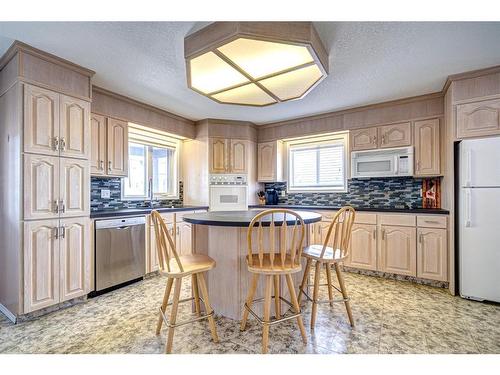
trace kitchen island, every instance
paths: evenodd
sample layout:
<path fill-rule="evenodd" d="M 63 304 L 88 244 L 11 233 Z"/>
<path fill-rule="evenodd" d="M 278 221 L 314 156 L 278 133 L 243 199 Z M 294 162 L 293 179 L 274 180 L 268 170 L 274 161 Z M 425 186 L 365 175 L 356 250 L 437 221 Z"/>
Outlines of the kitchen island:
<path fill-rule="evenodd" d="M 207 282 L 211 304 L 217 314 L 233 319 L 240 320 L 242 315 L 243 307 L 250 281 L 250 273 L 248 272 L 245 258 L 248 252 L 247 239 L 247 229 L 254 216 L 262 210 L 249 210 L 247 211 L 229 211 L 200 213 L 184 215 L 183 220 L 193 225 L 193 252 L 208 255 L 216 261 L 216 268 L 207 273 Z M 300 214 L 306 225 L 306 233 L 303 244 L 307 244 L 308 225 L 321 221 L 321 215 L 315 212 L 301 211 Z M 261 223 L 264 227 L 263 240 L 264 245 L 269 244 L 271 239 L 268 228 L 270 221 L 264 218 Z M 263 283 L 261 279 L 258 286 L 255 298 L 261 298 L 263 294 Z M 276 226 L 281 226 L 283 220 L 283 215 L 275 215 L 274 220 Z M 285 285 L 281 285 L 280 290 L 283 297 L 288 298 L 288 290 Z M 279 250 L 280 236 L 280 231 L 276 230 L 274 241 Z M 302 272 L 293 275 L 294 283 L 298 285 L 302 277 Z M 288 225 L 293 225 L 292 216 L 288 216 L 286 220 Z M 259 303 L 255 308 L 256 313 L 261 313 Z M 286 311 L 284 304 L 281 311 Z"/>

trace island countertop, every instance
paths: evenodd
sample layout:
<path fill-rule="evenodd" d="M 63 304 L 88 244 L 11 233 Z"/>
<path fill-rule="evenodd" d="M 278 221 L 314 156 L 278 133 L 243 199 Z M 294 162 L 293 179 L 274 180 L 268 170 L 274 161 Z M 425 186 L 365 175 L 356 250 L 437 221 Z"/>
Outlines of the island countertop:
<path fill-rule="evenodd" d="M 259 213 L 264 210 L 255 210 L 241 211 L 216 211 L 183 215 L 183 220 L 191 224 L 215 226 L 238 227 L 248 227 L 253 218 Z M 300 211 L 300 215 L 304 221 L 305 224 L 309 224 L 319 222 L 322 216 L 316 212 L 304 211 Z M 279 226 L 283 221 L 283 213 L 276 213 L 274 216 L 275 225 Z M 287 214 L 286 221 L 288 225 L 293 225 L 295 222 L 295 217 Z M 262 226 L 269 226 L 271 220 L 271 216 L 262 218 Z"/>

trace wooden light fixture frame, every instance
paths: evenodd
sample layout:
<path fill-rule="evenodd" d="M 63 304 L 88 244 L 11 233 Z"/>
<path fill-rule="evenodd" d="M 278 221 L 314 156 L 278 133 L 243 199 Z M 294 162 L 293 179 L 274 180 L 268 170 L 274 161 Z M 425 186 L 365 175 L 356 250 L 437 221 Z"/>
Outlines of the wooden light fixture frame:
<path fill-rule="evenodd" d="M 329 71 L 328 54 L 312 22 L 215 22 L 189 35 L 184 40 L 184 52 L 186 67 L 188 88 L 221 104 L 240 105 L 262 107 L 284 102 L 303 98 L 327 76 Z M 306 47 L 313 58 L 311 62 L 277 72 L 255 79 L 249 75 L 246 71 L 220 52 L 218 48 L 240 38 L 279 43 Z M 249 81 L 211 92 L 207 94 L 193 87 L 191 79 L 190 61 L 195 58 L 211 51 L 245 77 Z M 259 81 L 304 68 L 315 64 L 323 74 L 299 96 L 283 100 L 266 88 Z M 276 101 L 265 104 L 251 104 L 224 102 L 216 99 L 213 95 L 250 84 L 254 84 Z"/>

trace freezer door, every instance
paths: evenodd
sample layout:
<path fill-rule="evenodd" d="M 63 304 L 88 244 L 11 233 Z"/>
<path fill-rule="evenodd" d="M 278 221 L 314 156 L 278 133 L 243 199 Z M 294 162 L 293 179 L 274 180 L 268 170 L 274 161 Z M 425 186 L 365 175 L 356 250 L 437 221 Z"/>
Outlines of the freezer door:
<path fill-rule="evenodd" d="M 459 288 L 461 297 L 500 302 L 500 189 L 490 188 L 462 189 L 460 190 L 459 257 Z"/>
<path fill-rule="evenodd" d="M 500 187 L 500 137 L 492 137 L 490 138 L 468 140 L 462 141 L 460 145 L 460 187 Z"/>

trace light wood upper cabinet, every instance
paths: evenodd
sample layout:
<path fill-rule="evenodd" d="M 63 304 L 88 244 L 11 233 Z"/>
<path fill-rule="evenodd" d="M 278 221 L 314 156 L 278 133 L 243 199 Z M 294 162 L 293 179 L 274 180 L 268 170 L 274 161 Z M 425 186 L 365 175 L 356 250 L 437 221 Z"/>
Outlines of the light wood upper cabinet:
<path fill-rule="evenodd" d="M 90 220 L 87 218 L 73 218 L 69 219 L 61 219 L 60 224 L 60 301 L 61 302 L 85 295 L 90 291 L 91 261 L 89 247 L 90 249 Z"/>
<path fill-rule="evenodd" d="M 457 105 L 456 109 L 457 123 L 457 138 L 463 138 L 484 136 L 500 134 L 500 99 L 493 99 L 477 102 Z"/>
<path fill-rule="evenodd" d="M 59 154 L 58 146 L 59 138 L 59 94 L 52 91 L 40 88 L 30 85 L 24 85 L 24 152 L 39 153 L 50 156 L 54 156 Z"/>
<path fill-rule="evenodd" d="M 362 224 L 353 224 L 351 242 L 349 254 L 345 264 L 352 267 L 371 270 L 377 270 L 377 229 L 376 225 Z"/>
<path fill-rule="evenodd" d="M 230 139 L 230 173 L 240 173 L 242 174 L 247 173 L 247 142 L 243 140 Z"/>
<path fill-rule="evenodd" d="M 127 177 L 128 173 L 128 125 L 126 122 L 111 118 L 108 118 L 107 125 L 107 176 Z"/>
<path fill-rule="evenodd" d="M 282 164 L 282 147 L 283 149 L 282 141 L 273 141 L 271 142 L 265 142 L 257 144 L 257 159 L 258 181 L 261 182 L 269 182 L 282 181 L 283 177 Z"/>
<path fill-rule="evenodd" d="M 89 121 L 90 119 L 90 103 L 64 95 L 60 95 L 60 125 L 59 140 L 60 156 L 89 159 L 91 146 L 90 141 Z"/>
<path fill-rule="evenodd" d="M 418 228 L 417 231 L 418 242 L 417 255 L 417 276 L 423 278 L 442 281 L 447 281 L 447 260 L 448 254 L 447 247 L 447 232 L 445 229 L 425 228 Z"/>
<path fill-rule="evenodd" d="M 381 148 L 387 148 L 409 146 L 412 144 L 411 124 L 409 122 L 403 123 L 387 125 L 378 127 L 378 146 Z"/>
<path fill-rule="evenodd" d="M 57 218 L 59 215 L 59 198 L 60 194 L 59 175 L 59 158 L 32 154 L 24 154 L 24 219 L 44 219 Z"/>
<path fill-rule="evenodd" d="M 209 159 L 210 173 L 229 173 L 229 145 L 230 141 L 228 139 L 218 138 L 209 138 Z"/>
<path fill-rule="evenodd" d="M 379 262 L 378 269 L 383 272 L 399 274 L 412 276 L 416 276 L 416 227 L 389 226 L 381 225 L 381 236 L 379 250 Z"/>
<path fill-rule="evenodd" d="M 60 279 L 59 268 L 60 262 L 59 241 L 57 237 L 57 231 L 59 220 L 44 220 L 42 221 L 24 222 L 24 314 L 59 303 L 60 299 Z"/>
<path fill-rule="evenodd" d="M 90 166 L 91 170 L 90 171 L 92 175 L 102 175 L 106 174 L 105 164 L 106 162 L 106 118 L 103 116 L 95 114 L 91 114 L 90 126 L 91 128 L 91 143 Z"/>
<path fill-rule="evenodd" d="M 371 128 L 359 129 L 352 130 L 350 135 L 351 143 L 351 151 L 356 151 L 374 149 L 378 148 L 378 142 L 377 140 L 378 136 L 376 126 Z"/>
<path fill-rule="evenodd" d="M 415 176 L 434 176 L 439 175 L 441 170 L 440 165 L 440 132 L 439 119 L 431 119 L 429 120 L 416 121 L 414 124 L 415 150 Z"/>
<path fill-rule="evenodd" d="M 65 217 L 88 216 L 90 212 L 90 204 L 89 200 L 90 194 L 90 183 L 89 162 L 85 160 L 81 160 L 65 158 L 60 158 L 60 186 L 59 195 L 60 205 L 59 209 L 61 217 Z"/>

